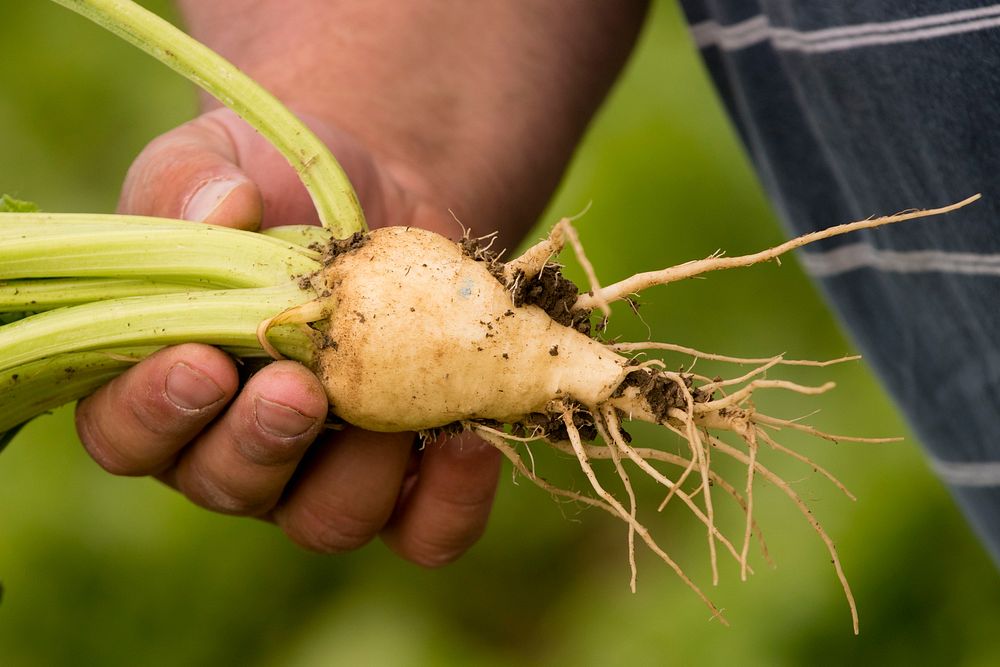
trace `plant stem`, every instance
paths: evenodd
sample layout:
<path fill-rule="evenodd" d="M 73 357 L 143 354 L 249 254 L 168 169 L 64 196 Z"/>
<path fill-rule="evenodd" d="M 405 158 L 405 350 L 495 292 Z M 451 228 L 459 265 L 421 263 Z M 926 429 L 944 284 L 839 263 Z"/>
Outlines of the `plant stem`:
<path fill-rule="evenodd" d="M 49 410 L 88 394 L 159 348 L 154 345 L 138 348 L 91 352 L 61 354 L 20 366 L 0 375 L 0 434 L 5 432 Z"/>
<path fill-rule="evenodd" d="M 41 414 L 67 403 L 84 397 L 129 368 L 162 348 L 161 346 L 139 346 L 123 348 L 113 348 L 96 351 L 63 353 L 26 364 L 0 373 L 0 450 L 12 435 L 11 430 Z M 259 349 L 227 348 L 229 352 L 245 358 L 263 354 Z"/>
<path fill-rule="evenodd" d="M 127 346 L 168 345 L 195 341 L 211 345 L 258 348 L 257 327 L 263 321 L 287 309 L 316 298 L 313 290 L 290 283 L 277 287 L 199 292 L 117 299 L 58 309 L 30 316 L 0 328 L 0 372 L 10 372 L 17 367 L 59 354 Z M 285 356 L 304 362 L 309 362 L 314 347 L 310 336 L 298 326 L 279 326 L 269 330 L 268 339 Z"/>
<path fill-rule="evenodd" d="M 319 253 L 287 241 L 265 235 L 197 223 L 128 216 L 67 214 L 3 213 L 0 217 L 0 279 L 95 277 L 168 278 L 173 281 L 216 287 L 258 287 L 285 283 L 295 277 L 309 275 L 320 268 Z"/>
<path fill-rule="evenodd" d="M 93 21 L 156 58 L 196 84 L 242 117 L 280 151 L 296 171 L 312 198 L 322 224 L 338 238 L 345 238 L 356 232 L 365 231 L 366 225 L 357 197 L 346 175 L 326 146 L 276 98 L 222 57 L 161 18 L 128 0 L 53 0 Z"/>
<path fill-rule="evenodd" d="M 331 233 L 323 228 L 310 225 L 283 225 L 263 230 L 260 234 L 302 247 L 307 248 L 325 247 L 333 237 Z"/>
<path fill-rule="evenodd" d="M 130 297 L 159 295 L 172 293 L 197 291 L 209 289 L 211 285 L 143 279 L 88 278 L 58 278 L 54 279 L 20 280 L 0 283 L 0 313 L 35 313 L 61 307 L 78 305 L 90 302 Z"/>

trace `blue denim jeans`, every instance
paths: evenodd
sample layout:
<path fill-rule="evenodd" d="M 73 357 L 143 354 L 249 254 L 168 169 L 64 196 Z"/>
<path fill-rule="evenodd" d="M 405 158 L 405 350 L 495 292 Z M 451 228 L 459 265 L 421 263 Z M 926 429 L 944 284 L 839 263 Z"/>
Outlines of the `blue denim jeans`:
<path fill-rule="evenodd" d="M 814 0 L 684 0 L 691 32 L 778 211 L 792 232 L 801 233 L 910 206 L 938 207 L 982 191 L 983 201 L 927 224 L 894 225 L 824 242 L 799 255 L 807 270 L 818 280 L 842 320 L 917 432 L 938 475 L 947 483 L 996 560 L 1000 564 L 1000 4 L 952 0 L 895 0 L 849 3 Z"/>

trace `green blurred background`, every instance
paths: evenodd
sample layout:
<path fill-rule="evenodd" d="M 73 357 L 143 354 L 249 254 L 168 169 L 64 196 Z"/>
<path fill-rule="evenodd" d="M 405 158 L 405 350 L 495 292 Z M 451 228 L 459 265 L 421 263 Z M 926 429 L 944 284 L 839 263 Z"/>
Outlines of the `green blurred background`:
<path fill-rule="evenodd" d="M 151 480 L 112 478 L 83 455 L 66 409 L 32 423 L 0 458 L 0 574 L 5 590 L 0 612 L 0 665 L 209 665 L 677 664 L 681 665 L 1000 664 L 998 575 L 940 484 L 930 475 L 912 438 L 895 445 L 833 445 L 787 434 L 782 440 L 835 471 L 860 500 L 853 504 L 808 468 L 762 453 L 811 505 L 837 543 L 860 608 L 862 634 L 852 636 L 849 613 L 823 545 L 786 499 L 766 483 L 757 488 L 758 513 L 778 568 L 754 560 L 757 575 L 742 584 L 732 563 L 723 561 L 721 586 L 709 586 L 705 534 L 685 512 L 646 516 L 671 552 L 725 611 L 733 627 L 723 629 L 673 574 L 646 551 L 639 552 L 639 593 L 629 594 L 624 527 L 607 516 L 556 503 L 529 483 L 503 478 L 488 534 L 458 565 L 429 572 L 399 561 L 378 542 L 346 557 L 322 557 L 300 551 L 269 525 L 208 514 Z M 635 58 L 588 136 L 544 224 L 594 203 L 578 226 L 600 275 L 606 280 L 707 255 L 720 247 L 735 255 L 776 243 L 782 235 L 705 78 L 672 2 L 658 1 Z M 58 211 L 111 211 L 126 167 L 146 142 L 195 113 L 193 89 L 155 62 L 57 6 L 35 0 L 0 3 L 0 189 Z M 641 320 L 626 311 L 616 313 L 613 332 L 631 339 L 662 339 L 735 355 L 829 358 L 852 349 L 794 260 L 664 288 L 647 295 Z M 908 433 L 862 363 L 824 371 L 791 373 L 798 380 L 816 382 L 831 376 L 840 388 L 822 399 L 761 397 L 760 408 L 789 418 L 823 407 L 812 422 L 829 431 L 876 436 Z M 676 440 L 638 427 L 633 433 L 642 444 L 678 449 Z M 540 455 L 539 468 L 552 476 L 573 466 L 564 457 Z M 722 523 L 738 535 L 742 531 L 735 512 L 722 511 Z M 648 510 L 659 498 L 655 488 L 639 485 Z M 143 3 L 172 17 L 168 2 Z M 724 469 L 737 481 L 743 473 L 732 465 Z M 699 364 L 708 375 L 726 369 Z"/>

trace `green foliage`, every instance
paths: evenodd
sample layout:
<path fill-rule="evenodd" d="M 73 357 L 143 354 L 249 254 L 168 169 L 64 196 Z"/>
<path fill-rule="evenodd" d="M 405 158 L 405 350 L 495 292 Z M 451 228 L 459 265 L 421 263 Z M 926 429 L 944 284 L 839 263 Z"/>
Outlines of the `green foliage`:
<path fill-rule="evenodd" d="M 153 480 L 111 478 L 87 458 L 72 434 L 72 410 L 37 419 L 0 457 L 0 573 L 6 589 L 0 613 L 0 665 L 507 665 L 602 665 L 1000 664 L 994 628 L 1000 623 L 1000 580 L 944 490 L 929 474 L 914 441 L 898 445 L 836 445 L 785 435 L 784 441 L 837 473 L 860 500 L 852 504 L 809 470 L 794 464 L 779 465 L 834 537 L 858 599 L 862 636 L 852 637 L 848 610 L 820 541 L 772 487 L 760 486 L 758 516 L 779 567 L 772 571 L 757 557 L 750 582 L 740 584 L 736 569 L 723 563 L 721 586 L 707 591 L 726 611 L 731 629 L 710 622 L 703 606 L 656 559 L 640 552 L 638 594 L 629 594 L 625 528 L 609 517 L 554 502 L 545 494 L 504 474 L 493 519 L 484 540 L 461 562 L 437 572 L 402 563 L 377 543 L 348 556 L 326 558 L 302 552 L 265 523 L 208 514 Z M 578 227 L 603 281 L 707 255 L 721 247 L 732 255 L 759 249 L 780 240 L 780 230 L 705 80 L 672 2 L 661 2 L 621 85 L 592 128 L 545 223 L 595 202 Z M 9 83 L 0 99 L 1 154 L 0 183 L 16 192 L 36 193 L 55 211 L 111 211 L 126 168 L 146 141 L 191 116 L 195 94 L 161 66 L 51 3 L 0 3 L 0 79 Z M 833 358 L 850 350 L 818 296 L 792 260 L 651 291 L 638 316 L 616 311 L 613 332 L 629 339 L 653 337 L 730 354 Z M 831 371 L 839 385 L 812 420 L 823 429 L 867 435 L 905 435 L 905 429 L 862 364 Z M 702 585 L 708 582 L 705 533 L 682 512 L 646 516 L 679 560 Z M 761 396 L 762 408 L 787 417 L 812 411 L 816 402 Z M 538 469 L 557 478 L 565 458 L 535 450 Z M 678 442 L 635 428 L 635 441 L 674 449 Z M 735 514 L 720 506 L 721 520 L 734 524 Z M 649 507 L 655 489 L 639 487 Z M 726 369 L 698 365 L 706 375 Z M 162 12 L 167 2 L 143 3 Z M 813 371 L 793 379 L 816 380 Z"/>

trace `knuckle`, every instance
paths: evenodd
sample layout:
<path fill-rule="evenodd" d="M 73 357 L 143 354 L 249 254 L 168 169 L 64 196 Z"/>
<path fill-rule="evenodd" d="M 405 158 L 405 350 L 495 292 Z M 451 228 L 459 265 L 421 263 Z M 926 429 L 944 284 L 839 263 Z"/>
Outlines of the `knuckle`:
<path fill-rule="evenodd" d="M 103 421 L 95 416 L 90 409 L 78 408 L 75 415 L 76 429 L 82 444 L 93 460 L 104 470 L 114 475 L 123 476 L 135 476 L 146 472 L 139 469 L 135 460 L 124 452 L 106 432 Z"/>
<path fill-rule="evenodd" d="M 148 143 L 139 154 L 129 169 L 121 202 L 123 210 L 137 214 L 150 214 L 177 209 L 181 204 L 177 199 L 180 185 L 204 178 L 210 173 L 214 160 L 205 149 L 206 141 L 212 136 L 202 124 L 193 121 L 159 136 Z"/>
<path fill-rule="evenodd" d="M 481 486 L 453 490 L 447 495 L 438 495 L 437 499 L 447 514 L 458 517 L 468 518 L 477 517 L 483 514 L 488 514 L 492 506 L 495 494 L 495 485 L 486 484 Z"/>
<path fill-rule="evenodd" d="M 428 569 L 436 569 L 451 564 L 465 553 L 471 544 L 463 544 L 459 546 L 441 541 L 430 540 L 418 537 L 412 539 L 404 552 L 404 557 L 412 563 Z"/>
<path fill-rule="evenodd" d="M 398 552 L 405 558 L 420 566 L 433 569 L 450 564 L 460 557 L 479 540 L 485 530 L 485 521 L 477 518 L 464 518 L 452 523 L 425 525 L 422 530 L 412 530 L 405 533 Z"/>
<path fill-rule="evenodd" d="M 175 410 L 171 410 L 157 401 L 151 401 L 142 396 L 130 400 L 126 400 L 125 405 L 129 415 L 141 431 L 150 435 L 160 438 L 172 435 L 178 430 L 178 426 L 188 421 L 184 415 Z"/>
<path fill-rule="evenodd" d="M 141 166 L 148 164 L 150 159 L 156 157 L 166 148 L 170 146 L 173 140 L 173 134 L 168 132 L 160 135 L 149 141 L 142 149 L 137 157 L 135 164 Z"/>
<path fill-rule="evenodd" d="M 270 508 L 270 504 L 264 499 L 229 488 L 225 482 L 206 475 L 202 475 L 183 484 L 181 490 L 191 501 L 200 506 L 219 513 L 238 516 L 252 516 L 264 513 Z"/>
<path fill-rule="evenodd" d="M 303 510 L 301 518 L 282 527 L 286 533 L 294 542 L 311 551 L 326 554 L 337 554 L 356 550 L 371 541 L 381 528 L 382 522 L 347 511 L 331 511 L 319 513 L 314 509 L 308 508 Z"/>
<path fill-rule="evenodd" d="M 238 454 L 251 464 L 265 468 L 279 468 L 295 462 L 300 458 L 306 445 L 311 441 L 311 437 L 304 436 L 285 439 L 255 432 L 242 435 L 234 439 L 234 446 Z"/>

